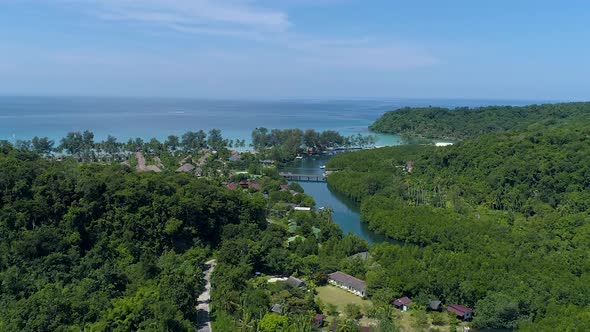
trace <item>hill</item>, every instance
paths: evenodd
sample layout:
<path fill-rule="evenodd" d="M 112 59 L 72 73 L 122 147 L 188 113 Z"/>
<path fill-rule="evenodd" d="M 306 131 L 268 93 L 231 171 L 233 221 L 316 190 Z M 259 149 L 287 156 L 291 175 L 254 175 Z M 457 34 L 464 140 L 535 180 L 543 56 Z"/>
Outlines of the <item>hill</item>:
<path fill-rule="evenodd" d="M 570 103 L 535 105 L 531 105 L 519 107 L 507 106 L 495 106 L 472 108 L 463 107 L 452 109 L 435 107 L 421 108 L 412 108 L 408 107 L 386 113 L 370 126 L 370 130 L 380 133 L 396 134 L 404 136 L 442 139 L 461 140 L 476 137 L 488 133 L 494 133 L 503 132 L 514 129 L 524 129 L 528 126 L 535 123 L 542 123 L 550 125 L 560 122 L 564 122 L 586 116 L 590 110 L 590 103 Z"/>
<path fill-rule="evenodd" d="M 374 298 L 407 295 L 419 298 L 437 298 L 449 303 L 457 302 L 475 307 L 477 315 L 474 321 L 475 327 L 518 328 L 531 331 L 565 329 L 569 326 L 582 327 L 576 322 L 590 313 L 590 302 L 578 294 L 587 294 L 590 277 L 590 216 L 588 212 L 590 197 L 590 122 L 586 120 L 575 123 L 560 120 L 548 127 L 545 122 L 529 125 L 527 129 L 485 135 L 464 141 L 450 147 L 414 146 L 393 147 L 338 155 L 329 162 L 327 168 L 340 169 L 328 178 L 329 185 L 361 203 L 362 218 L 373 229 L 394 239 L 406 242 L 405 246 L 383 244 L 373 247 L 372 253 L 380 266 L 368 273 L 370 292 Z"/>

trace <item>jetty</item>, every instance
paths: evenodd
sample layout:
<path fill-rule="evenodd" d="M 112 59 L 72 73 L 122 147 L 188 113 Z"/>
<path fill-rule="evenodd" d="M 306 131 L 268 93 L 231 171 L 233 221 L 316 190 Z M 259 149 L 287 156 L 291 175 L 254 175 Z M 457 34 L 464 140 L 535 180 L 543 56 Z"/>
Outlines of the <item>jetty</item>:
<path fill-rule="evenodd" d="M 321 174 L 301 174 L 280 172 L 279 175 L 285 178 L 289 181 L 306 182 L 324 182 L 327 180 L 326 179 L 325 175 Z"/>

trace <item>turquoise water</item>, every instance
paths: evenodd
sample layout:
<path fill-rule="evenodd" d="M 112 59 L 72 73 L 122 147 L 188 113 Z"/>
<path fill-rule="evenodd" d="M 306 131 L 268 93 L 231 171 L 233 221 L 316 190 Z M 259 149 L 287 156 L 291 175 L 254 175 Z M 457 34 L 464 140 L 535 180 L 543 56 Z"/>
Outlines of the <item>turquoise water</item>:
<path fill-rule="evenodd" d="M 507 104 L 524 104 L 525 102 L 501 101 L 443 100 L 364 100 L 342 101 L 292 100 L 263 101 L 245 100 L 211 100 L 124 98 L 57 97 L 0 97 L 0 140 L 30 139 L 35 136 L 46 136 L 58 141 L 70 131 L 92 130 L 97 140 L 103 140 L 109 133 L 123 142 L 132 137 L 164 139 L 167 135 L 174 134 L 179 135 L 190 130 L 220 128 L 226 138 L 250 139 L 252 129 L 262 127 L 283 129 L 292 128 L 324 130 L 329 129 L 338 131 L 345 135 L 369 133 L 366 128 L 384 112 L 404 106 L 473 106 L 502 103 Z M 397 144 L 398 138 L 379 134 L 380 138 L 376 145 L 386 145 Z"/>

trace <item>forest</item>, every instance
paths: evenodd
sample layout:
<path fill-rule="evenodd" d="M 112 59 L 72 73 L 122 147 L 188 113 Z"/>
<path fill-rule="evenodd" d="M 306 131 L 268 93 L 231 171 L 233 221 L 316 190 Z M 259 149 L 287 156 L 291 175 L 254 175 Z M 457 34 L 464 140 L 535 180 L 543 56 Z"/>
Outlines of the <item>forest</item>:
<path fill-rule="evenodd" d="M 549 104 L 520 106 L 490 106 L 473 108 L 463 107 L 452 109 L 437 107 L 415 108 L 407 107 L 387 112 L 370 126 L 370 130 L 380 133 L 394 134 L 403 136 L 453 140 L 461 140 L 476 137 L 488 133 L 497 133 L 515 129 L 524 129 L 535 123 L 543 123 L 547 125 L 567 121 L 574 122 L 577 118 L 584 119 L 590 111 L 590 102 L 580 102 L 576 103 Z"/>
<path fill-rule="evenodd" d="M 336 171 L 328 177 L 329 186 L 361 202 L 361 217 L 372 229 L 406 244 L 402 246 L 384 243 L 370 249 L 380 267 L 368 271 L 367 278 L 372 298 L 390 298 L 405 295 L 424 300 L 436 298 L 448 303 L 461 303 L 475 308 L 474 327 L 519 329 L 524 331 L 589 330 L 590 303 L 590 216 L 588 212 L 590 197 L 590 124 L 587 117 L 574 120 L 565 116 L 560 121 L 542 120 L 522 128 L 485 134 L 447 147 L 437 147 L 425 145 L 392 147 L 337 155 L 326 166 Z M 558 105 L 544 108 L 539 114 L 572 115 L 581 112 L 589 104 L 566 104 L 563 109 Z M 461 131 L 460 139 L 477 134 L 467 129 Z M 453 127 L 447 129 L 446 135 L 458 133 Z M 482 126 L 471 119 L 469 124 Z M 460 112 L 452 117 L 462 118 Z"/>
<path fill-rule="evenodd" d="M 345 235 L 332 220 L 330 209 L 295 213 L 291 206 L 315 206 L 313 199 L 296 183 L 286 184 L 274 168 L 259 169 L 258 159 L 244 158 L 231 165 L 254 170 L 249 174 L 226 175 L 222 172 L 211 172 L 216 176 L 198 177 L 190 173 L 160 172 L 140 172 L 119 163 L 81 162 L 74 156 L 59 160 L 44 157 L 44 153 L 19 149 L 3 141 L 0 146 L 0 331 L 195 331 L 197 324 L 197 298 L 202 291 L 204 263 L 215 257 L 217 264 L 212 279 L 212 318 L 215 331 L 314 331 L 311 317 L 328 309 L 316 300 L 315 292 L 266 282 L 271 275 L 285 276 L 296 275 L 305 279 L 311 290 L 326 283 L 327 274 L 339 269 L 363 277 L 366 270 L 346 258 L 369 248 L 366 242 L 351 234 Z M 240 181 L 253 178 L 260 186 L 246 190 L 232 190 L 225 186 L 227 181 Z M 359 323 L 350 319 L 341 321 L 343 328 L 357 329 Z M 268 311 L 278 300 L 284 310 L 280 316 Z M 391 316 L 382 319 L 391 325 Z"/>
<path fill-rule="evenodd" d="M 320 132 L 310 129 L 304 131 L 300 129 L 274 129 L 270 130 L 263 127 L 252 130 L 252 147 L 260 154 L 271 159 L 279 161 L 289 161 L 294 159 L 298 154 L 307 153 L 316 154 L 328 151 L 329 149 L 351 147 L 362 147 L 371 146 L 376 143 L 376 137 L 369 135 L 363 135 L 359 134 L 346 137 L 333 130 L 327 130 Z"/>
<path fill-rule="evenodd" d="M 92 131 L 68 133 L 56 148 L 51 140 L 39 137 L 13 145 L 0 141 L 0 331 L 195 331 L 197 296 L 202 292 L 204 263 L 214 258 L 218 261 L 212 277 L 212 316 L 214 331 L 315 331 L 311 318 L 323 312 L 339 331 L 358 331 L 361 319 L 378 331 L 397 331 L 403 323 L 391 305 L 392 298 L 411 296 L 417 330 L 446 330 L 457 326 L 458 320 L 447 315 L 427 314 L 424 308 L 433 299 L 465 305 L 476 309 L 472 327 L 517 329 L 523 331 L 590 330 L 590 182 L 590 120 L 580 115 L 586 103 L 555 106 L 551 116 L 533 123 L 522 120 L 512 127 L 466 137 L 453 146 L 409 145 L 338 154 L 327 163 L 329 186 L 360 203 L 363 223 L 396 241 L 370 245 L 353 234 L 344 234 L 333 221 L 330 208 L 299 212 L 293 210 L 295 206 L 315 207 L 315 203 L 297 183 L 286 184 L 275 167 L 260 164 L 260 155 L 249 153 L 234 154 L 227 148 L 245 143 L 225 140 L 219 131 L 185 133 L 182 137 L 169 136 L 165 142 L 133 140 L 120 144 L 113 136 L 96 143 Z M 265 131 L 259 128 L 253 134 L 253 144 L 263 152 L 283 159 L 310 149 L 319 151 L 342 144 L 367 144 L 367 138 L 352 140 L 333 133 L 295 130 Z M 344 309 L 323 301 L 317 290 L 325 286 L 329 272 L 342 271 L 367 281 L 370 306 L 348 305 Z M 137 171 L 132 151 L 143 152 L 150 162 L 160 160 L 164 165 L 161 173 Z M 271 283 L 271 278 L 293 276 L 304 280 L 307 288 L 292 288 L 283 282 Z M 202 168 L 202 174 L 176 172 L 178 166 L 188 161 Z M 367 250 L 370 257 L 365 261 L 351 256 Z M 269 310 L 280 303 L 280 315 Z M 55 150 L 66 154 L 56 159 Z"/>
<path fill-rule="evenodd" d="M 3 142 L 0 146 L 0 279 L 0 331 L 193 331 L 196 300 L 201 288 L 201 270 L 206 259 L 222 240 L 223 229 L 229 225 L 245 224 L 262 229 L 266 228 L 265 205 L 263 197 L 224 189 L 217 182 L 179 174 L 138 173 L 119 165 L 81 164 L 72 159 L 57 162 L 44 159 L 33 153 L 16 149 Z"/>

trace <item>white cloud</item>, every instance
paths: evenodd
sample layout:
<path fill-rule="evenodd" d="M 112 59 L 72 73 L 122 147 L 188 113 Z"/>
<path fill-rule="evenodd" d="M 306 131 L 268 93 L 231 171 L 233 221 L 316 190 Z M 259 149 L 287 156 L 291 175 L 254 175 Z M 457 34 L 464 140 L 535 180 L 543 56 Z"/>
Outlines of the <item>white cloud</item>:
<path fill-rule="evenodd" d="M 178 29 L 197 30 L 207 33 L 209 31 L 229 30 L 239 32 L 243 30 L 254 31 L 266 31 L 273 32 L 286 30 L 290 25 L 287 14 L 283 12 L 259 7 L 254 5 L 251 1 L 229 0 L 93 0 L 84 2 L 98 12 L 98 16 L 103 19 L 136 21 L 163 25 Z"/>

